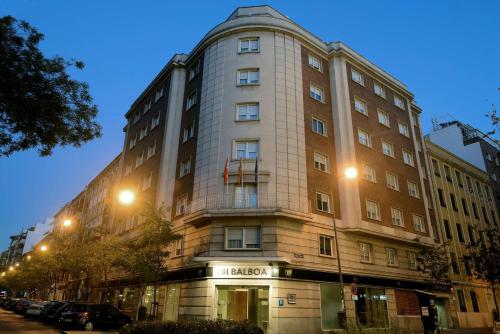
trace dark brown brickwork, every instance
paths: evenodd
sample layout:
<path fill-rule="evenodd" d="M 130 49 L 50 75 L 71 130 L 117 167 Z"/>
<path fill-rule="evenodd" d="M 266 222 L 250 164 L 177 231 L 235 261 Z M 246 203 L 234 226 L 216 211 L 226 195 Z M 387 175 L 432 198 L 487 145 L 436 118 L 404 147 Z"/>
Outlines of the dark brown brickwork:
<path fill-rule="evenodd" d="M 305 137 L 307 164 L 308 197 L 311 203 L 311 207 L 314 213 L 325 215 L 330 215 L 330 214 L 317 210 L 316 199 L 316 193 L 317 191 L 329 194 L 334 206 L 336 218 L 340 218 L 340 214 L 336 176 L 334 131 L 332 113 L 329 76 L 328 67 L 328 61 L 319 56 L 302 45 L 301 51 L 302 61 L 303 95 L 304 107 Z M 329 157 L 329 170 L 327 173 L 314 168 L 314 151 Z M 313 117 L 326 122 L 327 126 L 327 136 L 323 136 L 312 131 L 312 125 Z M 323 89 L 325 98 L 324 103 L 316 100 L 310 97 L 310 85 L 311 83 Z M 308 61 L 309 53 L 322 61 L 322 72 L 308 65 Z"/>
<path fill-rule="evenodd" d="M 397 313 L 399 315 L 413 315 L 417 316 L 420 315 L 420 306 L 417 294 L 413 291 L 403 290 L 395 290 L 395 294 Z"/>
<path fill-rule="evenodd" d="M 364 75 L 364 87 L 351 79 L 351 64 L 347 62 L 347 72 L 355 146 L 357 160 L 359 164 L 358 168 L 361 172 L 361 162 L 372 166 L 376 170 L 377 184 L 362 179 L 361 174 L 359 182 L 360 198 L 363 219 L 374 223 L 414 232 L 412 213 L 424 217 L 424 224 L 427 225 L 424 203 L 422 199 L 423 192 L 420 186 L 420 179 L 417 167 L 416 151 L 413 142 L 408 112 L 394 105 L 394 94 L 391 89 L 381 82 L 385 88 L 386 98 L 379 97 L 374 92 L 374 79 L 369 75 L 358 68 L 354 68 Z M 381 221 L 367 219 L 365 200 L 370 199 L 379 203 L 381 211 Z M 386 187 L 386 171 L 392 172 L 398 176 L 400 191 L 395 191 Z M 393 226 L 391 216 L 391 207 L 402 210 L 404 214 L 404 227 Z M 358 127 L 370 134 L 372 147 L 366 147 L 358 142 Z M 368 117 L 355 110 L 354 101 L 355 96 L 365 101 L 368 109 Z M 418 184 L 420 195 L 420 199 L 409 197 L 408 192 L 407 179 Z M 382 154 L 382 138 L 393 144 L 394 150 L 394 158 Z M 379 123 L 377 111 L 378 108 L 387 113 L 390 119 L 390 128 Z M 413 154 L 415 167 L 407 166 L 403 161 L 403 148 Z M 410 138 L 400 135 L 398 128 L 398 120 L 407 124 L 410 130 Z M 425 226 L 426 232 L 421 234 L 429 235 L 429 226 Z"/>

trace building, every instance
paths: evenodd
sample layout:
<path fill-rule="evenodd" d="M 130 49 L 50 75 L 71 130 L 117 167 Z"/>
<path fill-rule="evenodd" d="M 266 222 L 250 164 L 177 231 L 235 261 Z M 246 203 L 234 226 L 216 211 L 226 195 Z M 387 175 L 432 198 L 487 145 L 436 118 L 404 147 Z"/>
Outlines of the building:
<path fill-rule="evenodd" d="M 419 120 L 420 110 L 405 85 L 341 42 L 326 43 L 269 6 L 239 7 L 223 22 L 208 32 L 189 54 L 175 55 L 141 94 L 126 114 L 125 138 L 117 189 L 133 189 L 142 202 L 163 205 L 182 239 L 173 246 L 168 272 L 163 276 L 159 293 L 159 318 L 168 320 L 202 318 L 247 319 L 263 328 L 266 333 L 303 333 L 340 328 L 345 322 L 367 328 L 387 327 L 421 329 L 419 300 L 428 299 L 429 281 L 417 271 L 417 254 L 421 248 L 440 242 L 429 179 L 428 163 Z M 152 286 L 143 293 L 132 277 L 113 281 L 116 299 L 121 309 L 134 313 L 139 303 L 151 308 Z M 114 227 L 126 239 L 140 222 L 138 210 L 115 207 Z M 354 169 L 360 173 L 357 179 L 346 178 L 345 171 Z M 444 304 L 439 306 L 446 319 L 451 315 Z M 340 286 L 340 268 L 345 286 Z M 345 312 L 341 297 L 345 295 Z"/>
<path fill-rule="evenodd" d="M 32 251 L 41 240 L 48 234 L 52 231 L 53 227 L 53 218 L 48 218 L 42 223 L 37 223 L 31 228 L 27 230 L 27 234 L 24 245 L 22 253 L 24 255 Z"/>
<path fill-rule="evenodd" d="M 467 245 L 473 244 L 484 237 L 481 230 L 486 227 L 499 227 L 498 212 L 495 207 L 491 181 L 489 174 L 483 170 L 462 159 L 451 152 L 427 140 L 426 145 L 432 167 L 432 178 L 434 187 L 439 224 L 443 238 L 447 245 L 451 266 L 450 274 L 455 296 L 449 302 L 454 319 L 455 327 L 465 328 L 482 327 L 491 327 L 493 323 L 492 312 L 495 308 L 493 293 L 486 283 L 472 277 L 470 261 L 467 256 L 468 254 Z"/>
<path fill-rule="evenodd" d="M 9 246 L 7 250 L 2 254 L 2 262 L 3 260 L 2 266 L 5 268 L 14 265 L 20 261 L 22 257 L 26 239 L 29 229 L 26 231 L 22 230 L 19 234 L 9 236 L 11 241 Z"/>

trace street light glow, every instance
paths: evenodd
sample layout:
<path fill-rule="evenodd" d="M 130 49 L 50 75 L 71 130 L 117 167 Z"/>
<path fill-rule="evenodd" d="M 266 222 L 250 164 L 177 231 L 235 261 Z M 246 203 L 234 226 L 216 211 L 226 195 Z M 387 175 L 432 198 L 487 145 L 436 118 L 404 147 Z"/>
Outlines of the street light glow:
<path fill-rule="evenodd" d="M 18 267 L 19 267 L 19 263 L 15 263 L 15 266 Z"/>
<path fill-rule="evenodd" d="M 121 203 L 125 205 L 129 205 L 133 203 L 135 200 L 135 194 L 133 191 L 129 190 L 124 190 L 120 192 L 118 197 L 120 202 Z"/>
<path fill-rule="evenodd" d="M 29 260 L 31 260 L 31 255 L 28 255 L 27 258 Z"/>
<path fill-rule="evenodd" d="M 1 276 L 5 276 L 7 274 L 4 272 L 2 272 Z"/>
<path fill-rule="evenodd" d="M 345 169 L 344 173 L 346 178 L 349 179 L 355 179 L 357 176 L 357 169 L 354 167 L 349 167 Z"/>
<path fill-rule="evenodd" d="M 48 247 L 46 245 L 42 245 L 40 248 L 40 250 L 44 252 L 47 251 Z"/>
<path fill-rule="evenodd" d="M 63 222 L 63 226 L 65 227 L 69 227 L 72 223 L 73 222 L 69 219 L 65 219 Z"/>
<path fill-rule="evenodd" d="M 9 271 L 13 271 L 14 269 L 13 265 L 12 267 L 11 265 L 9 268 Z"/>

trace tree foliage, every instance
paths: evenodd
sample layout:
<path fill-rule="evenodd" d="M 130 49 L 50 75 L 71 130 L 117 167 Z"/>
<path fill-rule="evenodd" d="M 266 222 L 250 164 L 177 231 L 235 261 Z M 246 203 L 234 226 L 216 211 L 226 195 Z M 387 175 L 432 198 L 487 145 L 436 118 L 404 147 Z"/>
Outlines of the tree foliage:
<path fill-rule="evenodd" d="M 67 72 L 68 68 L 84 69 L 82 61 L 66 60 L 59 56 L 47 59 L 40 50 L 38 46 L 45 36 L 25 21 L 19 21 L 11 16 L 0 17 L 0 156 L 8 156 L 17 151 L 38 148 L 41 156 L 49 156 L 57 145 L 72 145 L 77 147 L 101 135 L 101 128 L 94 120 L 97 114 L 97 108 L 90 96 L 87 83 L 72 80 Z"/>
<path fill-rule="evenodd" d="M 442 245 L 437 245 L 433 247 L 426 247 L 422 248 L 417 258 L 418 268 L 422 273 L 431 277 L 433 286 L 436 286 L 437 284 L 444 283 L 449 281 L 449 261 L 447 253 L 444 244 Z"/>

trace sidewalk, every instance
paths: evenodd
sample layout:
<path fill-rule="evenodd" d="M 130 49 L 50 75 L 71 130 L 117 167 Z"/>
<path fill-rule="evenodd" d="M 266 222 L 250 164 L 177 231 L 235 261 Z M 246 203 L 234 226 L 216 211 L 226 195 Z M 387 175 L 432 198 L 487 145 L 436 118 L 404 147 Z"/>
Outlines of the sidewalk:
<path fill-rule="evenodd" d="M 491 334 L 493 333 L 492 328 L 460 328 L 458 329 L 450 329 L 444 330 L 443 329 L 442 334 Z"/>

